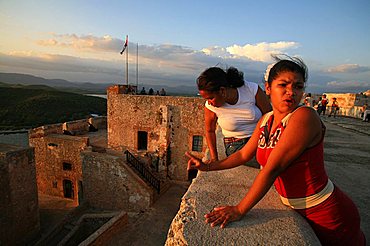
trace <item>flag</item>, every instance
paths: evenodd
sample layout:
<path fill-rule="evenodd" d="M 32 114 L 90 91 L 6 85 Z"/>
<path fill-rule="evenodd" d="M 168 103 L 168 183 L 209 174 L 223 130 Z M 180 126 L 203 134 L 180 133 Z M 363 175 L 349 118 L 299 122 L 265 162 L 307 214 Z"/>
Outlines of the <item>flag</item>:
<path fill-rule="evenodd" d="M 128 45 L 128 35 L 126 35 L 126 39 L 122 50 L 120 53 L 122 55 Z"/>

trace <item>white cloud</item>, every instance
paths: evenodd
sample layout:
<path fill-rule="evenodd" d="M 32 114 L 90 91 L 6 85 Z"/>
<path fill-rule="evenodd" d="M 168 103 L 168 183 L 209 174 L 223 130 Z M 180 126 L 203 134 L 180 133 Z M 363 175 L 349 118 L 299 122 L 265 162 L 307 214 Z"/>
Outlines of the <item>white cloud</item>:
<path fill-rule="evenodd" d="M 289 42 L 281 41 L 279 42 L 271 43 L 263 42 L 255 44 L 247 44 L 242 46 L 235 44 L 226 48 L 218 46 L 208 47 L 201 50 L 206 54 L 212 56 L 226 58 L 245 58 L 253 61 L 266 62 L 271 62 L 272 59 L 271 54 L 279 54 L 286 53 L 287 50 L 296 48 L 300 45 L 295 42 Z"/>
<path fill-rule="evenodd" d="M 212 46 L 214 47 L 203 48 L 201 51 L 207 55 L 218 57 L 226 58 L 227 57 L 231 57 L 230 53 L 226 50 L 228 49 L 218 46 Z"/>
<path fill-rule="evenodd" d="M 345 81 L 341 82 L 337 81 L 330 81 L 332 82 L 328 82 L 327 85 L 330 89 L 330 87 L 339 88 L 370 88 L 370 82 L 366 82 L 352 81 Z"/>
<path fill-rule="evenodd" d="M 225 48 L 231 54 L 238 57 L 244 57 L 256 61 L 267 62 L 271 62 L 271 54 L 280 54 L 285 52 L 290 49 L 297 48 L 299 44 L 295 42 L 288 42 L 280 41 L 282 42 L 268 43 L 264 42 L 253 45 L 251 44 L 247 44 L 243 46 L 235 45 Z"/>
<path fill-rule="evenodd" d="M 58 78 L 73 81 L 86 81 L 98 83 L 103 82 L 119 82 L 125 80 L 125 57 L 118 54 L 125 40 L 109 36 L 97 37 L 91 35 L 79 36 L 72 34 L 61 35 L 52 34 L 51 38 L 47 37 L 44 41 L 40 39 L 38 44 L 52 49 L 45 49 L 41 52 L 29 51 L 15 51 L 7 53 L 0 53 L 0 71 L 9 72 L 26 73 L 47 78 Z M 290 49 L 296 48 L 300 44 L 293 42 L 283 42 L 269 43 L 264 42 L 256 44 L 249 44 L 242 46 L 235 45 L 228 47 L 215 46 L 197 50 L 185 46 L 169 44 L 153 45 L 147 45 L 143 44 L 139 46 L 139 83 L 143 84 L 186 85 L 195 86 L 196 77 L 205 69 L 211 66 L 219 66 L 224 68 L 233 66 L 244 72 L 245 79 L 259 83 L 263 81 L 263 75 L 272 54 L 285 53 Z M 359 77 L 342 78 L 345 74 L 340 77 L 333 77 L 326 72 L 310 70 L 310 82 L 308 86 L 312 92 L 344 90 L 351 91 L 361 88 L 370 87 L 369 83 L 351 82 L 336 82 L 342 80 L 354 81 L 352 80 L 367 81 Z M 129 81 L 136 80 L 136 44 L 129 43 Z M 367 68 L 356 65 L 348 64 L 342 68 L 343 72 L 345 67 L 349 71 Z M 58 52 L 58 54 L 51 54 L 51 52 Z M 60 47 L 64 49 L 56 49 Z"/>
<path fill-rule="evenodd" d="M 370 71 L 370 67 L 366 66 L 361 66 L 357 64 L 343 64 L 334 67 L 328 68 L 327 71 L 329 73 L 353 73 L 366 72 Z"/>
<path fill-rule="evenodd" d="M 119 49 L 124 45 L 124 40 L 113 38 L 108 35 L 102 37 L 98 37 L 91 35 L 87 35 L 79 36 L 75 34 L 56 34 L 52 33 L 52 38 L 44 40 L 37 40 L 36 43 L 41 46 L 49 46 L 66 48 L 70 48 L 76 50 L 92 51 L 119 52 Z"/>

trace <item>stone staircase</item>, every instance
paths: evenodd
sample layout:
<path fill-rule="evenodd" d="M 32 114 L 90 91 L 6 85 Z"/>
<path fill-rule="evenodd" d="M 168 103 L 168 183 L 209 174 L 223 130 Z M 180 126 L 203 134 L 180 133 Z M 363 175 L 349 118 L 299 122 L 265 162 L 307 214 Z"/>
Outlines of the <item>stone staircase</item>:
<path fill-rule="evenodd" d="M 125 151 L 126 159 L 126 163 L 130 168 L 132 170 L 150 187 L 156 192 L 153 192 L 154 196 L 153 198 L 155 202 L 159 197 L 161 196 L 160 195 L 167 191 L 171 185 L 169 181 L 154 170 L 149 166 L 148 162 L 144 158 L 140 156 L 136 156 L 131 153 L 127 151 Z M 134 163 L 131 162 L 136 162 Z"/>

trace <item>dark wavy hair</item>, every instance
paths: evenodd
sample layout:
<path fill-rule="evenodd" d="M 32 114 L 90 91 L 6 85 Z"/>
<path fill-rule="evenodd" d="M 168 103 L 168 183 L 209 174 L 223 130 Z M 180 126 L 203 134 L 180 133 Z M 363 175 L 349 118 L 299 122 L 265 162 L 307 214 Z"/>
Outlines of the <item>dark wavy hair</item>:
<path fill-rule="evenodd" d="M 304 81 L 302 82 L 306 83 L 308 78 L 308 71 L 307 67 L 301 58 L 295 57 L 291 57 L 287 55 L 273 55 L 274 60 L 277 61 L 270 70 L 269 72 L 268 79 L 267 81 L 270 86 L 272 84 L 271 83 L 280 73 L 285 72 L 294 72 L 302 75 Z"/>
<path fill-rule="evenodd" d="M 198 90 L 213 91 L 218 91 L 222 87 L 227 87 L 234 88 L 241 87 L 244 83 L 244 74 L 240 71 L 234 67 L 229 67 L 225 72 L 222 68 L 216 67 L 210 67 L 201 73 L 199 77 L 197 78 L 197 82 Z"/>

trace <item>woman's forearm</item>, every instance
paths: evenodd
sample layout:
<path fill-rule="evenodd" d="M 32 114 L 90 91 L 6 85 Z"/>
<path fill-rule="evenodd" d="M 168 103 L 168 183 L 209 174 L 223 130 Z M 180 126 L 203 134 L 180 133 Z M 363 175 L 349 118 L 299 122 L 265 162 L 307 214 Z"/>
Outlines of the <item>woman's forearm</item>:
<path fill-rule="evenodd" d="M 206 132 L 206 137 L 207 143 L 210 153 L 211 160 L 216 161 L 214 160 L 218 160 L 218 156 L 217 145 L 216 135 L 215 132 Z"/>
<path fill-rule="evenodd" d="M 270 171 L 262 169 L 257 176 L 253 183 L 251 187 L 244 198 L 243 198 L 237 206 L 238 209 L 241 214 L 244 215 L 250 211 L 265 195 L 273 184 L 275 180 L 278 176 L 278 172 L 276 171 Z"/>
<path fill-rule="evenodd" d="M 209 163 L 209 171 L 221 170 L 233 168 L 244 164 L 252 158 L 246 158 L 245 154 L 244 156 L 242 152 L 243 151 L 237 151 L 225 159 L 218 161 L 216 161 Z"/>

